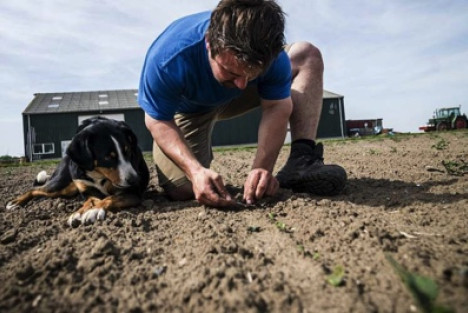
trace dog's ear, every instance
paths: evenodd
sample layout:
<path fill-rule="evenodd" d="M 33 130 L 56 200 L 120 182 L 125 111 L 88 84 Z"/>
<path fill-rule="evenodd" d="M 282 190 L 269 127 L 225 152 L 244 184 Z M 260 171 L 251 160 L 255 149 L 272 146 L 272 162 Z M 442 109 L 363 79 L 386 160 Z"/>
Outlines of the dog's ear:
<path fill-rule="evenodd" d="M 94 167 L 94 161 L 92 152 L 90 148 L 91 134 L 86 131 L 82 131 L 74 136 L 66 151 L 66 153 L 71 159 L 74 162 L 80 167 L 86 170 L 92 170 Z"/>
<path fill-rule="evenodd" d="M 119 124 L 119 126 L 123 132 L 125 136 L 129 141 L 132 146 L 137 146 L 138 142 L 138 141 L 136 136 L 130 127 L 124 122 L 120 121 Z"/>

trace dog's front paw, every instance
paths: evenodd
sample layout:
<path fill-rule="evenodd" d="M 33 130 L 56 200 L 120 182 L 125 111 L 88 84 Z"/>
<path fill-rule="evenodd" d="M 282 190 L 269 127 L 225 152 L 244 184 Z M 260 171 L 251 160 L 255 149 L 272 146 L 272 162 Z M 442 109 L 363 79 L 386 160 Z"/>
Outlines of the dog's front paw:
<path fill-rule="evenodd" d="M 88 210 L 82 214 L 78 212 L 75 213 L 70 216 L 67 222 L 68 225 L 72 227 L 76 227 L 82 224 L 86 225 L 94 223 L 97 220 L 104 220 L 105 218 L 106 213 L 104 209 L 100 208 L 94 208 Z"/>
<path fill-rule="evenodd" d="M 14 201 L 11 201 L 7 203 L 6 206 L 6 210 L 14 210 L 20 207 L 21 206 Z"/>

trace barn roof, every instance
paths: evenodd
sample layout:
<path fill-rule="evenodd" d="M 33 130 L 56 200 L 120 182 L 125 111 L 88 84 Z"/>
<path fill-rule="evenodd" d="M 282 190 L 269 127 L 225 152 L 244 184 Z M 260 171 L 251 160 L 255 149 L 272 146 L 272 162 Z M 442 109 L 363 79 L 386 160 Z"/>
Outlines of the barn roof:
<path fill-rule="evenodd" d="M 100 91 L 78 92 L 37 93 L 35 94 L 33 99 L 22 114 L 34 114 L 75 112 L 98 111 L 121 110 L 139 108 L 137 101 L 138 89 L 130 89 L 126 90 L 112 90 Z"/>
<path fill-rule="evenodd" d="M 344 96 L 339 94 L 334 93 L 326 90 L 323 90 L 323 98 L 326 99 L 340 98 L 344 98 Z"/>
<path fill-rule="evenodd" d="M 139 108 L 137 100 L 138 89 L 128 89 L 126 90 L 111 90 L 99 91 L 77 92 L 35 93 L 33 99 L 23 112 L 23 114 L 35 114 L 58 113 L 83 112 L 96 111 L 109 111 L 134 109 Z M 338 98 L 342 98 L 344 96 L 324 90 L 323 95 L 323 99 Z"/>

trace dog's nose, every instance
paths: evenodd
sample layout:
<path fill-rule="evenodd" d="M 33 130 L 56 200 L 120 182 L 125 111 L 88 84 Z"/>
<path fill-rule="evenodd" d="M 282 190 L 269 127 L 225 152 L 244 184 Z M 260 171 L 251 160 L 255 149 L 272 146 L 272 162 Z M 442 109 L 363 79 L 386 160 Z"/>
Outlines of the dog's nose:
<path fill-rule="evenodd" d="M 138 185 L 139 181 L 139 177 L 137 176 L 132 176 L 134 175 L 127 177 L 126 177 L 125 181 L 127 185 L 131 186 Z"/>

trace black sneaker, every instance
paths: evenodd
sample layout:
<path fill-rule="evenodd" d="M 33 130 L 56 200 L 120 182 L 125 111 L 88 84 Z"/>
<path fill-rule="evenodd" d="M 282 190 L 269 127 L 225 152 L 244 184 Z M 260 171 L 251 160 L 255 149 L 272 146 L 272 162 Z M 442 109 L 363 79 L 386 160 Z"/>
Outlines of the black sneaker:
<path fill-rule="evenodd" d="M 344 188 L 346 183 L 347 177 L 346 171 L 340 166 L 336 165 L 324 165 L 323 158 L 323 146 L 320 142 L 313 147 L 303 143 L 294 143 L 291 147 L 291 153 L 288 160 L 283 168 L 279 172 L 276 177 L 278 179 L 281 188 L 291 189 L 295 192 L 303 192 L 318 195 L 324 195 L 329 196 L 339 194 Z"/>

